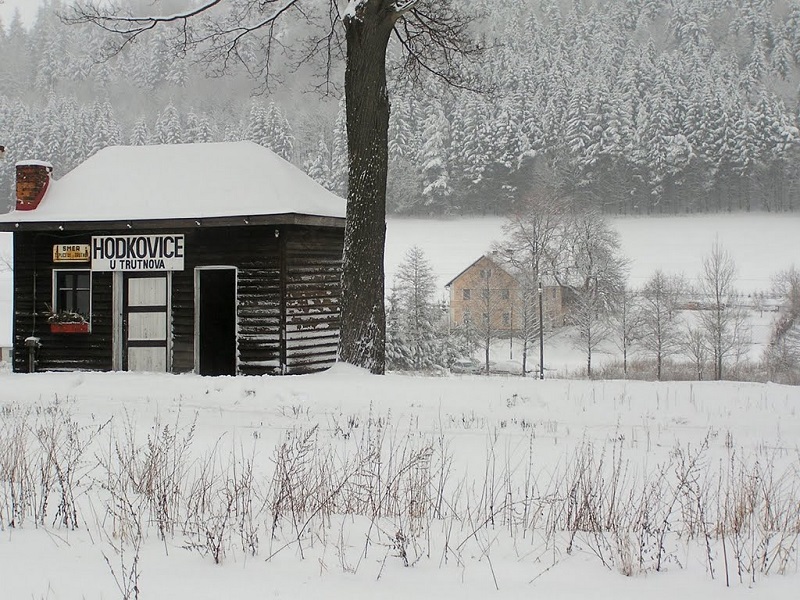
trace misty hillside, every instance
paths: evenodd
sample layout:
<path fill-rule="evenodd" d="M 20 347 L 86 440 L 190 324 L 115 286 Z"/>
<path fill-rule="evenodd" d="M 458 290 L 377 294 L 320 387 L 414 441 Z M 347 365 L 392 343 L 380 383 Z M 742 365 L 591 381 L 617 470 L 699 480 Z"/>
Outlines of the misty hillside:
<path fill-rule="evenodd" d="M 484 13 L 474 25 L 475 36 L 488 48 L 473 68 L 475 81 L 490 93 L 480 94 L 447 87 L 430 76 L 421 89 L 393 76 L 388 210 L 401 214 L 505 213 L 527 194 L 565 193 L 614 213 L 669 213 L 744 210 L 790 211 L 800 205 L 800 163 L 798 159 L 798 61 L 800 57 L 800 2 L 779 0 L 574 0 L 480 0 L 473 3 Z M 319 92 L 321 65 L 305 65 L 296 71 L 292 55 L 273 64 L 271 86 L 246 71 L 263 73 L 256 42 L 244 54 L 245 63 L 220 74 L 220 65 L 201 65 L 191 56 L 178 60 L 172 50 L 174 32 L 164 27 L 105 63 L 96 61 L 109 35 L 97 28 L 65 25 L 56 16 L 65 3 L 48 0 L 29 31 L 16 18 L 0 28 L 0 144 L 8 147 L 7 160 L 0 164 L 0 205 L 11 204 L 14 161 L 27 158 L 49 159 L 59 177 L 105 145 L 165 143 L 249 139 L 265 145 L 300 166 L 335 193 L 346 193 L 346 150 L 343 109 L 335 86 Z M 301 24 L 286 21 L 279 35 L 292 40 Z M 333 83 L 341 82 L 341 64 L 333 64 Z M 132 9 L 145 10 L 153 3 L 139 0 Z"/>

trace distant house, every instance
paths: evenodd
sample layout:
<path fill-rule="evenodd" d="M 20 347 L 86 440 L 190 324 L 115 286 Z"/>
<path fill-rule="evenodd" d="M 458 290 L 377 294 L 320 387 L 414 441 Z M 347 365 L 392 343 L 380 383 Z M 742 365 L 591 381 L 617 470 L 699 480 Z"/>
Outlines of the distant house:
<path fill-rule="evenodd" d="M 13 370 L 30 371 L 28 347 L 38 345 L 34 367 L 39 370 L 109 370 L 185 372 L 213 375 L 304 373 L 323 369 L 335 363 L 339 336 L 339 306 L 345 203 L 269 150 L 250 142 L 104 148 L 59 180 L 53 180 L 49 163 L 36 160 L 17 163 L 17 209 L 0 216 L 0 231 L 14 232 Z"/>
<path fill-rule="evenodd" d="M 525 312 L 523 301 L 523 288 L 520 283 L 520 278 L 510 269 L 490 255 L 483 255 L 446 284 L 449 291 L 450 307 L 450 324 L 454 327 L 460 326 L 467 322 L 489 324 L 491 330 L 501 335 L 519 334 L 524 328 Z M 566 315 L 566 289 L 549 281 L 542 288 L 542 310 L 545 329 L 551 329 L 563 325 Z"/>

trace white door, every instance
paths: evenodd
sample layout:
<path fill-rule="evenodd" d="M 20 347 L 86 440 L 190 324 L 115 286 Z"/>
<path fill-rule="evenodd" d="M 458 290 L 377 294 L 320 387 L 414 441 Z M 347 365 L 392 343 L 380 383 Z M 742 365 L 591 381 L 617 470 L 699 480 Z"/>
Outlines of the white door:
<path fill-rule="evenodd" d="M 140 274 L 126 274 L 124 284 L 123 317 L 123 336 L 125 347 L 125 370 L 132 371 L 165 372 L 169 370 L 168 351 L 169 305 L 168 278 L 166 273 L 152 273 Z"/>

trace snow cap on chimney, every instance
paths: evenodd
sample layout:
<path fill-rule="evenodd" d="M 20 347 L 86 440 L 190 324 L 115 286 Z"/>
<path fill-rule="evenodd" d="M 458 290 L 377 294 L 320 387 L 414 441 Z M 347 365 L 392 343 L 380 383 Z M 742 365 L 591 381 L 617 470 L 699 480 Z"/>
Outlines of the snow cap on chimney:
<path fill-rule="evenodd" d="M 16 163 L 16 210 L 34 210 L 38 206 L 45 194 L 50 184 L 53 167 L 50 163 L 36 160 L 24 160 Z"/>

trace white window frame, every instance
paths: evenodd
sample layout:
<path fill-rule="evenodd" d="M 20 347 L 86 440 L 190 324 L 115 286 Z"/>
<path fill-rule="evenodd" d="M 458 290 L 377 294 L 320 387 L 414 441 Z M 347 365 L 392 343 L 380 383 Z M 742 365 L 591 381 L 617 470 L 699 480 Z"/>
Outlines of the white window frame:
<path fill-rule="evenodd" d="M 55 268 L 52 270 L 51 291 L 51 309 L 55 313 L 65 309 L 63 307 L 59 307 L 57 302 L 58 294 L 58 273 L 85 272 L 89 274 L 89 313 L 86 317 L 88 322 L 90 333 L 92 326 L 93 304 L 93 275 L 90 268 Z"/>

